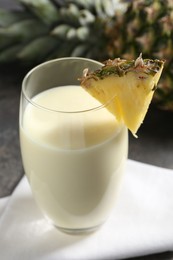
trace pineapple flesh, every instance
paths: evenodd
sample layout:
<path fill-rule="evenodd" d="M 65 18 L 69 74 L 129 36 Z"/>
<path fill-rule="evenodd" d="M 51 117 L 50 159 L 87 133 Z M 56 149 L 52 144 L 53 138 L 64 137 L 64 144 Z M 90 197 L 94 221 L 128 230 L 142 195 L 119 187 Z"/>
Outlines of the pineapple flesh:
<path fill-rule="evenodd" d="M 108 107 L 109 111 L 115 115 L 118 121 L 122 121 L 128 128 L 132 133 L 135 137 L 137 131 L 142 123 L 146 114 L 156 88 L 164 66 L 164 61 L 158 60 L 145 59 L 143 60 L 141 55 L 135 60 L 125 60 L 118 58 L 113 60 L 109 60 L 105 62 L 102 68 L 93 72 L 84 71 L 84 75 L 81 79 L 81 85 L 84 89 L 101 103 L 105 105 L 110 103 Z"/>

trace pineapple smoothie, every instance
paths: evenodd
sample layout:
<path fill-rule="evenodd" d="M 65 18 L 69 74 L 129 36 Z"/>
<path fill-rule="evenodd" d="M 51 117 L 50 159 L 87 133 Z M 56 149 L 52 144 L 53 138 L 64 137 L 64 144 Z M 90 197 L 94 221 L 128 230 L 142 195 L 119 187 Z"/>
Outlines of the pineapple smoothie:
<path fill-rule="evenodd" d="M 58 227 L 65 229 L 85 229 L 98 226 L 104 222 L 108 216 L 116 196 L 127 156 L 128 144 L 128 139 L 127 130 L 125 126 L 117 122 L 115 116 L 105 107 L 100 105 L 100 103 L 79 86 L 63 86 L 46 90 L 32 98 L 31 103 L 28 103 L 23 114 L 22 125 L 20 125 L 20 133 L 21 149 L 24 168 L 34 196 L 44 215 Z"/>

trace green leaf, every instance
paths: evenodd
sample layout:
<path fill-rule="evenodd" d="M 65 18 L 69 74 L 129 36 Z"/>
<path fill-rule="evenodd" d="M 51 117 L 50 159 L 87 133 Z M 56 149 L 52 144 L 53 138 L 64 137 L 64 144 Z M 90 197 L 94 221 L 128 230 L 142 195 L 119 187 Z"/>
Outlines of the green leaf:
<path fill-rule="evenodd" d="M 67 33 L 67 39 L 70 40 L 75 39 L 77 37 L 77 33 L 76 29 L 72 28 L 70 28 L 70 29 Z"/>
<path fill-rule="evenodd" d="M 29 15 L 23 11 L 10 11 L 2 9 L 0 9 L 0 27 L 6 27 L 21 20 L 26 19 L 30 16 Z"/>
<path fill-rule="evenodd" d="M 79 26 L 80 22 L 79 24 L 79 19 L 80 11 L 77 6 L 73 5 L 75 4 L 70 4 L 66 7 L 62 7 L 60 10 L 60 14 L 61 20 L 62 21 L 76 27 Z"/>
<path fill-rule="evenodd" d="M 72 27 L 66 24 L 61 24 L 57 26 L 51 31 L 51 34 L 55 36 L 60 38 L 65 39 L 67 35 L 67 33 Z"/>
<path fill-rule="evenodd" d="M 72 53 L 76 46 L 76 42 L 74 41 L 61 41 L 54 52 L 53 51 L 49 57 L 49 59 L 59 58 L 62 57 L 66 57 L 71 56 Z"/>
<path fill-rule="evenodd" d="M 17 42 L 21 43 L 22 42 L 27 41 L 44 34 L 49 32 L 47 27 L 37 21 L 33 19 L 34 20 L 26 20 L 12 24 L 12 25 L 6 28 L 0 28 L 0 41 L 2 38 L 3 44 L 0 43 L 1 48 L 3 46 L 4 46 L 5 43 L 7 43 L 7 45 L 12 44 Z"/>
<path fill-rule="evenodd" d="M 108 0 L 106 1 L 102 1 L 102 3 L 103 9 L 105 14 L 109 17 L 113 16 L 115 13 L 115 9 L 113 3 L 113 1 L 112 0 Z"/>
<path fill-rule="evenodd" d="M 73 50 L 71 54 L 71 56 L 76 57 L 85 57 L 86 52 L 87 52 L 89 47 L 88 46 L 87 44 L 82 44 L 80 45 L 79 45 L 73 49 Z"/>
<path fill-rule="evenodd" d="M 124 14 L 126 12 L 128 5 L 131 0 L 130 1 L 126 0 L 125 1 L 121 0 L 105 0 L 107 1 L 102 0 L 102 4 L 104 12 L 105 13 L 107 17 L 112 17 L 116 15 L 114 14 L 118 13 L 116 12 Z"/>
<path fill-rule="evenodd" d="M 19 0 L 20 4 L 21 3 L 35 15 L 45 23 L 47 24 L 51 24 L 59 19 L 59 15 L 58 10 L 51 2 L 52 1 L 46 0 Z"/>
<path fill-rule="evenodd" d="M 105 17 L 105 14 L 103 9 L 102 2 L 101 0 L 95 0 L 95 6 L 97 15 L 102 18 Z"/>
<path fill-rule="evenodd" d="M 75 17 L 78 17 L 79 15 L 79 9 L 76 4 L 70 4 L 69 3 L 68 12 Z"/>
<path fill-rule="evenodd" d="M 94 1 L 92 0 L 71 0 L 69 1 L 71 2 L 82 8 L 90 10 L 92 10 L 94 6 Z M 66 0 L 68 1 L 70 0 L 68 0 Z"/>
<path fill-rule="evenodd" d="M 90 32 L 89 28 L 85 27 L 79 27 L 76 31 L 78 39 L 82 40 L 80 41 L 85 41 L 89 38 Z"/>
<path fill-rule="evenodd" d="M 95 17 L 90 11 L 86 10 L 81 10 L 80 13 L 79 20 L 80 24 L 84 26 L 85 25 L 91 24 L 91 23 L 95 22 Z"/>
<path fill-rule="evenodd" d="M 0 53 L 0 63 L 6 63 L 15 61 L 17 59 L 17 55 L 16 55 L 21 48 L 23 46 L 19 44 L 20 45 L 16 45 L 11 47 L 4 50 Z"/>
<path fill-rule="evenodd" d="M 46 37 L 43 37 L 36 39 L 27 45 L 18 53 L 17 57 L 21 60 L 27 61 L 30 62 L 34 62 L 32 61 L 38 62 L 43 61 L 58 45 L 58 41 L 54 38 L 49 36 L 44 36 Z"/>

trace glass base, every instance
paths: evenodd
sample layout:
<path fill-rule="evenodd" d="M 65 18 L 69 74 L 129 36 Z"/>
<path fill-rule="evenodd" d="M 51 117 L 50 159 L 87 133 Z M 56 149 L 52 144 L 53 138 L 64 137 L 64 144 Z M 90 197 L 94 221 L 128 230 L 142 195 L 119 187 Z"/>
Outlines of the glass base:
<path fill-rule="evenodd" d="M 81 228 L 77 229 L 79 228 L 74 229 L 68 228 L 64 228 L 54 225 L 58 230 L 64 233 L 70 234 L 73 235 L 75 235 L 87 234 L 95 232 L 104 224 L 100 224 L 94 227 L 88 228 Z"/>
<path fill-rule="evenodd" d="M 52 219 L 51 221 L 46 215 L 46 220 L 47 220 L 49 224 L 53 225 L 55 228 L 64 233 L 70 234 L 73 235 L 79 235 L 92 233 L 97 231 L 104 223 L 104 222 L 100 224 L 93 227 L 83 228 L 69 228 L 61 227 L 53 223 Z"/>

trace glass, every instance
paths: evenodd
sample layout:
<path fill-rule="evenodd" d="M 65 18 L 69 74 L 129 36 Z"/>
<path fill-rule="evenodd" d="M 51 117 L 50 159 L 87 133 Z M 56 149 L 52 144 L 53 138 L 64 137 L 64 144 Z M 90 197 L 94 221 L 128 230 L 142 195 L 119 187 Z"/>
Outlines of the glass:
<path fill-rule="evenodd" d="M 36 67 L 29 72 L 24 79 L 22 87 L 20 110 L 20 137 L 21 151 L 24 169 L 30 185 L 34 197 L 38 205 L 46 218 L 50 220 L 56 227 L 65 232 L 76 232 L 91 231 L 99 227 L 106 220 L 110 213 L 113 203 L 116 198 L 128 151 L 128 135 L 126 127 L 123 124 L 117 123 L 116 118 L 106 109 L 112 104 L 113 100 L 104 105 L 92 105 L 90 104 L 83 109 L 80 106 L 72 110 L 70 100 L 76 105 L 81 98 L 75 95 L 79 92 L 71 93 L 67 86 L 74 86 L 77 91 L 84 91 L 86 96 L 82 102 L 89 98 L 94 99 L 79 86 L 80 83 L 78 79 L 86 67 L 92 70 L 100 68 L 102 64 L 93 60 L 81 58 L 63 58 L 46 62 Z M 64 91 L 59 99 L 58 92 L 56 98 L 54 92 L 49 100 L 46 99 L 49 92 L 56 89 Z M 67 109 L 64 109 L 63 103 L 65 91 L 69 93 L 69 105 Z M 44 102 L 40 103 L 42 93 L 46 93 Z M 51 104 L 56 100 L 57 107 Z"/>

